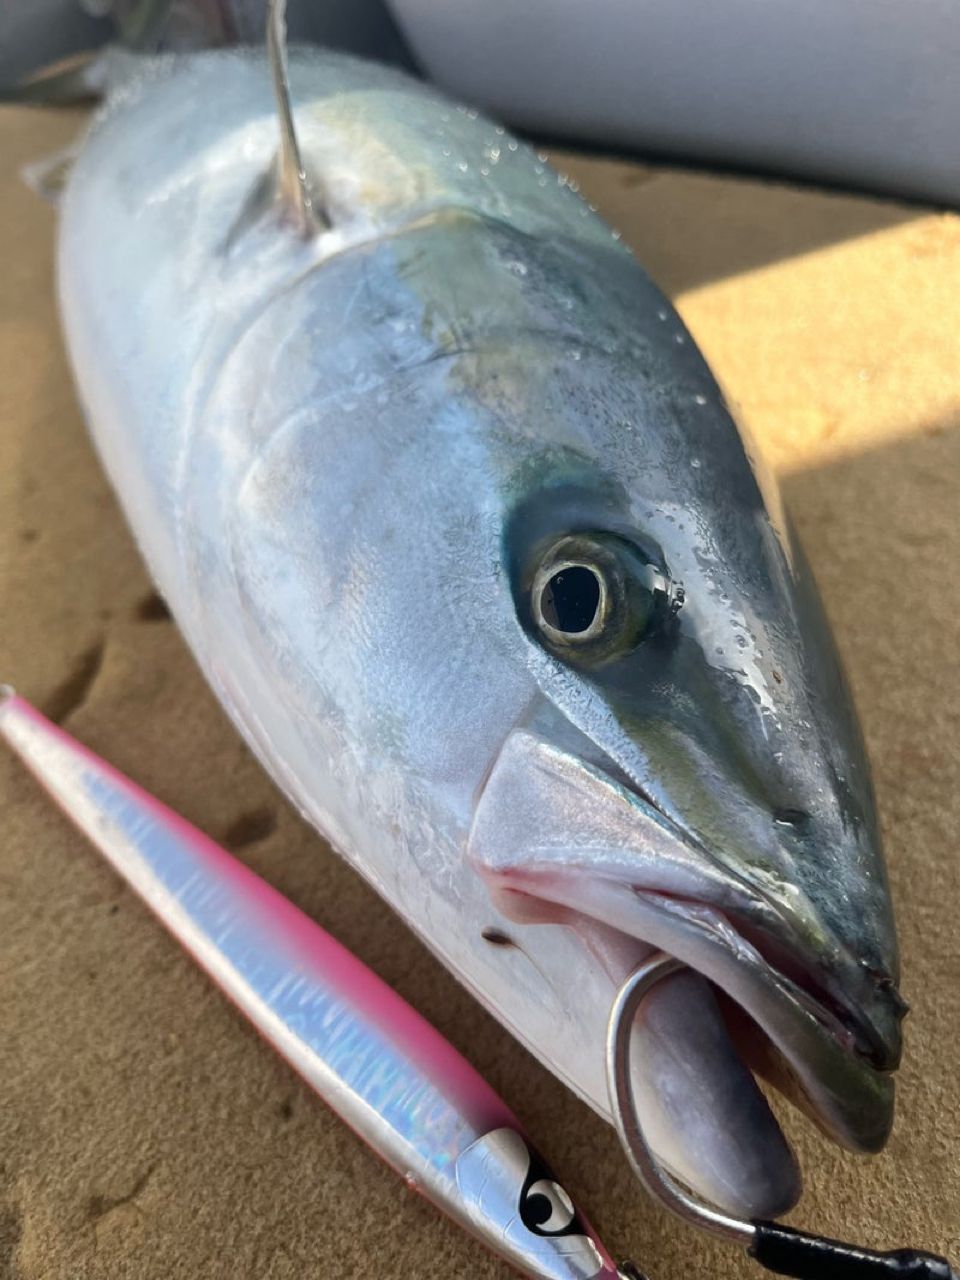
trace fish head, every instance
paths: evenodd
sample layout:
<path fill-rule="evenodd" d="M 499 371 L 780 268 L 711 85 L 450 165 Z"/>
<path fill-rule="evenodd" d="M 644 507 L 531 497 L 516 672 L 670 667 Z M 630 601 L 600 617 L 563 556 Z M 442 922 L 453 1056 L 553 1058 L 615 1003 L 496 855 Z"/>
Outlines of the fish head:
<path fill-rule="evenodd" d="M 565 923 L 589 919 L 677 956 L 707 977 L 721 994 L 742 1052 L 846 1147 L 870 1152 L 884 1145 L 893 1118 L 892 1072 L 901 1050 L 897 944 L 868 761 L 837 651 L 808 564 L 778 497 L 680 320 L 646 281 L 627 302 L 609 278 L 596 310 L 606 320 L 584 323 L 575 361 L 553 361 L 548 393 L 536 378 L 531 392 L 570 420 L 553 434 L 565 444 L 529 453 L 514 473 L 503 528 L 503 557 L 515 627 L 542 696 L 506 739 L 476 805 L 470 852 L 504 910 L 528 920 L 549 920 L 552 903 Z M 632 351 L 603 334 L 638 334 Z"/>
<path fill-rule="evenodd" d="M 250 405 L 262 440 L 227 493 L 235 616 L 215 589 L 202 589 L 220 655 L 231 652 L 235 704 L 254 700 L 264 759 L 283 755 L 285 783 L 340 848 L 355 850 L 368 875 L 516 1032 L 559 990 L 572 1027 L 598 1028 L 611 984 L 590 979 L 571 992 L 564 943 L 531 947 L 544 985 L 509 983 L 491 961 L 475 915 L 490 899 L 530 937 L 545 921 L 670 952 L 705 977 L 720 996 L 738 1054 L 805 1107 L 836 1140 L 856 1150 L 877 1150 L 890 1128 L 901 1013 L 895 936 L 867 761 L 835 648 L 809 570 L 774 489 L 750 452 L 711 373 L 672 307 L 623 250 L 525 234 L 457 211 L 334 259 L 265 311 L 237 349 L 203 417 L 215 449 Z M 780 1160 L 782 1193 L 727 1199 L 772 1214 L 796 1196 L 792 1165 Z M 566 1053 L 600 1061 L 603 1037 L 584 1049 L 566 1026 Z M 204 486 L 192 507 L 200 520 L 216 511 Z M 697 1135 L 687 1137 L 689 1182 L 696 1183 Z M 266 378 L 259 354 L 275 352 Z M 552 1062 L 541 1033 L 532 1045 Z"/>

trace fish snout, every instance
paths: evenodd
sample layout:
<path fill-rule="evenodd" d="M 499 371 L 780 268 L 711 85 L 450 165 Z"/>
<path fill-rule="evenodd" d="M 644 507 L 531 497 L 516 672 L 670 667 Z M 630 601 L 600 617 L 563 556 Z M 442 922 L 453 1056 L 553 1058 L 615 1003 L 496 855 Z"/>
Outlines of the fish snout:
<path fill-rule="evenodd" d="M 808 835 L 801 845 L 789 850 L 795 885 L 816 922 L 822 968 L 820 979 L 824 1001 L 854 1035 L 856 1052 L 879 1072 L 891 1072 L 899 1067 L 902 1051 L 902 1021 L 909 1007 L 899 990 L 899 960 L 894 920 L 879 841 L 867 822 L 843 826 L 828 816 L 821 822 L 811 822 Z"/>
<path fill-rule="evenodd" d="M 745 853 L 727 863 L 742 876 L 743 891 L 720 906 L 731 925 L 757 957 L 854 1054 L 879 1073 L 896 1071 L 902 1057 L 902 1022 L 910 1008 L 898 987 L 899 963 L 886 883 L 869 876 L 847 874 L 864 863 L 847 849 L 834 856 L 829 851 L 837 846 L 811 823 L 811 837 L 801 846 L 775 839 L 761 852 L 756 844 L 753 865 Z"/>

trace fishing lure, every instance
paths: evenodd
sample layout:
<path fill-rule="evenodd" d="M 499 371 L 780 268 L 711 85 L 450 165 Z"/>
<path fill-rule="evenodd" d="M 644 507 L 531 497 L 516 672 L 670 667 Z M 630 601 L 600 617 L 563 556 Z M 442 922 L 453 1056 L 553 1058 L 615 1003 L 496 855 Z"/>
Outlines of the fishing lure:
<path fill-rule="evenodd" d="M 340 1117 L 413 1187 L 525 1275 L 550 1280 L 614 1280 L 631 1274 L 617 1267 L 562 1185 L 558 1183 L 530 1144 L 515 1116 L 487 1083 L 444 1037 L 349 951 L 237 859 L 49 721 L 22 698 L 8 691 L 0 703 L 0 732 L 71 819 L 256 1028 Z"/>

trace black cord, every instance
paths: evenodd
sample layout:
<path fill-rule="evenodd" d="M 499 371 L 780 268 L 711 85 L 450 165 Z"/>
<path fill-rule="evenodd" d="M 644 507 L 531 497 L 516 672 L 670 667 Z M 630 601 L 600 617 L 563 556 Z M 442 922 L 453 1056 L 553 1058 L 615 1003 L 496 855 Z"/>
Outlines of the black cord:
<path fill-rule="evenodd" d="M 798 1231 L 774 1222 L 755 1222 L 756 1236 L 748 1251 L 765 1269 L 800 1280 L 960 1280 L 946 1259 L 920 1250 L 902 1249 L 889 1252 L 876 1252 Z"/>

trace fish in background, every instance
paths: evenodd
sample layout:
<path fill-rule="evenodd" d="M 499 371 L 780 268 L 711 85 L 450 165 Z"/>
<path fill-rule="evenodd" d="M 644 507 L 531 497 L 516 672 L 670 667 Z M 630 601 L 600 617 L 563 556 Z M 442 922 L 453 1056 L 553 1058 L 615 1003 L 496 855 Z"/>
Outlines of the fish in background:
<path fill-rule="evenodd" d="M 44 103 L 65 103 L 97 99 L 126 74 L 131 57 L 262 42 L 268 0 L 31 0 L 31 4 L 10 4 L 0 7 L 0 99 Z M 291 18 L 291 34 L 294 38 L 408 68 L 413 66 L 409 51 L 383 0 L 326 0 L 295 5 Z"/>
<path fill-rule="evenodd" d="M 274 9 L 272 71 L 262 51 L 221 51 L 149 60 L 112 94 L 81 150 L 62 199 L 58 290 L 71 364 L 91 432 L 151 571 L 196 658 L 237 728 L 293 803 L 374 886 L 491 1011 L 582 1098 L 605 1113 L 604 1027 L 616 988 L 642 957 L 659 947 L 695 970 L 663 981 L 647 1002 L 634 1035 L 640 1118 L 661 1160 L 694 1189 L 732 1213 L 776 1217 L 799 1196 L 797 1163 L 752 1073 L 762 1072 L 847 1148 L 873 1152 L 889 1134 L 902 1014 L 895 935 L 867 760 L 816 588 L 773 487 L 752 461 L 716 382 L 678 316 L 618 238 L 565 179 L 503 128 L 394 69 L 281 42 L 282 8 Z"/>
<path fill-rule="evenodd" d="M 739 0 L 719 5 L 693 0 L 657 5 L 621 0 L 526 0 L 521 6 L 507 0 L 344 0 L 304 3 L 292 6 L 295 38 L 415 70 L 530 135 L 576 146 L 777 175 L 954 206 L 960 201 L 960 82 L 955 72 L 960 13 L 942 0 L 812 0 L 810 5 L 770 6 Z M 58 66 L 27 84 L 16 85 L 27 73 L 68 54 L 104 43 L 114 33 L 123 48 L 143 52 L 259 42 L 268 0 L 35 0 L 0 8 L 0 94 L 48 101 L 99 93 L 109 78 L 115 49 L 81 66 Z"/>

